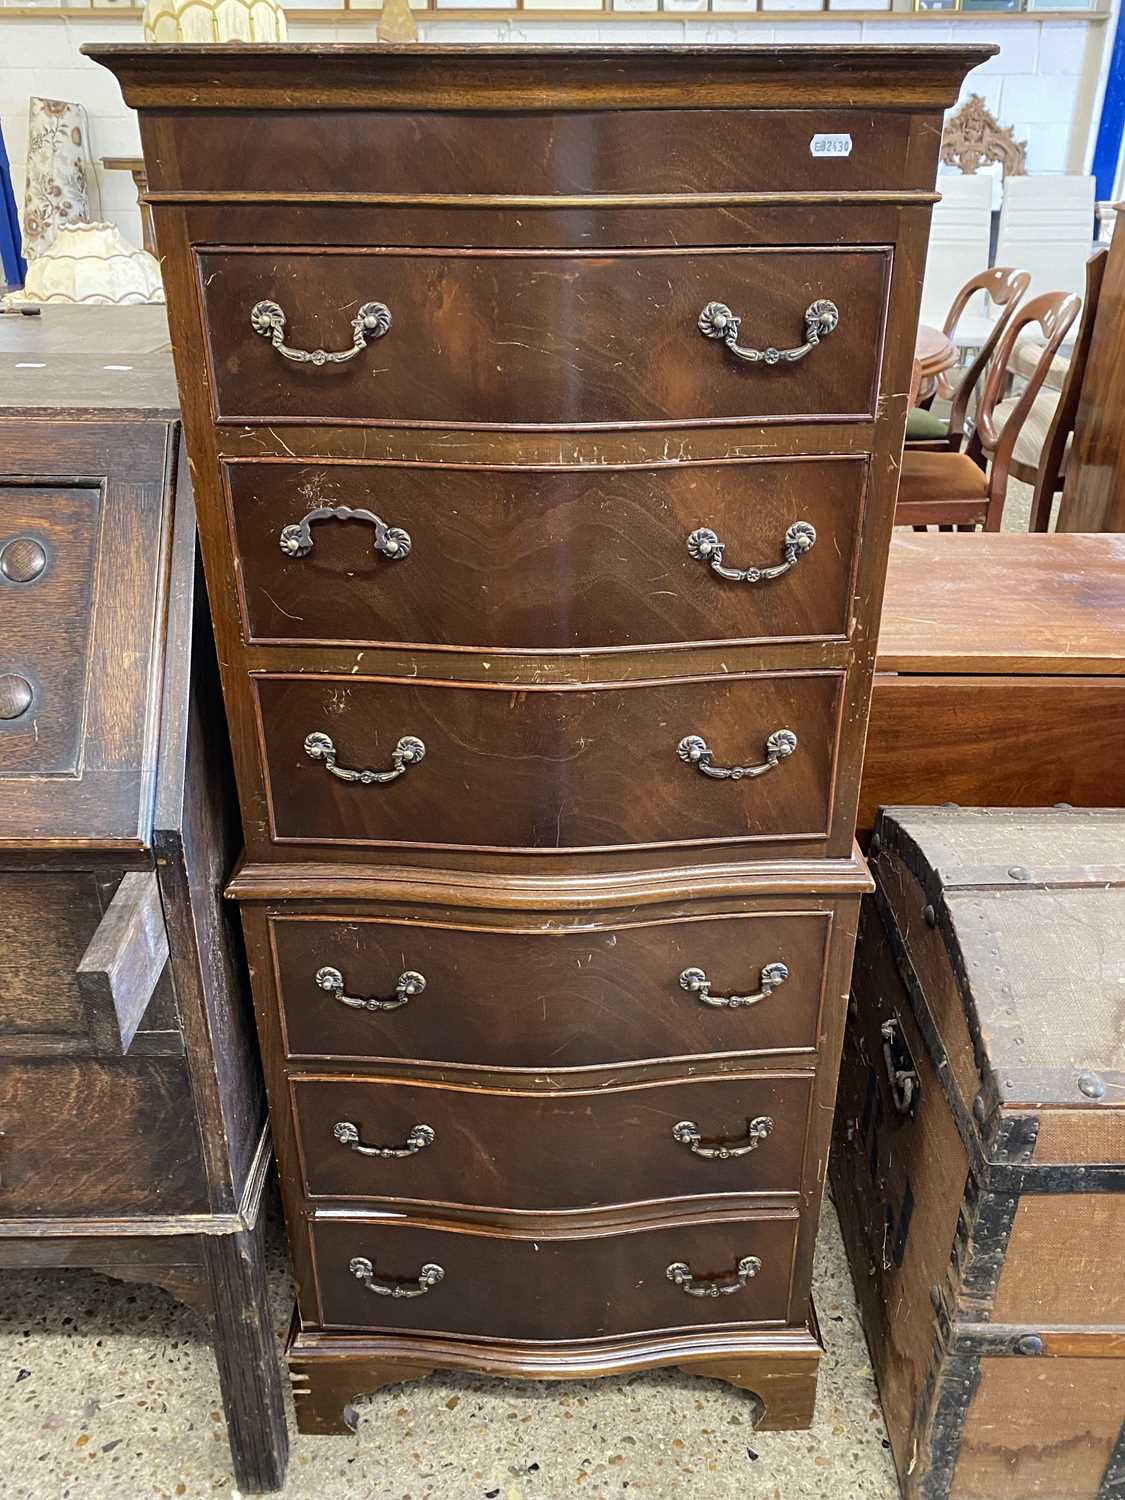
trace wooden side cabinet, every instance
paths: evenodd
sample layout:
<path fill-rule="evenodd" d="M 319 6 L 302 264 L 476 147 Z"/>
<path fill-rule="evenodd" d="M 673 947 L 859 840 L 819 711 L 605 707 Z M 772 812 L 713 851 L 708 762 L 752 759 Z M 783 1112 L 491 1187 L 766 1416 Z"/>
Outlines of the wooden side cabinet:
<path fill-rule="evenodd" d="M 277 1489 L 284 1480 L 287 1440 L 280 1373 L 266 1297 L 260 1212 L 270 1153 L 260 1069 L 247 1002 L 243 954 L 220 891 L 239 847 L 238 821 L 206 605 L 196 566 L 195 518 L 181 441 L 162 309 L 47 308 L 39 319 L 0 318 L 0 1267 L 91 1267 L 120 1279 L 157 1283 L 210 1316 L 238 1487 L 244 1491 Z"/>

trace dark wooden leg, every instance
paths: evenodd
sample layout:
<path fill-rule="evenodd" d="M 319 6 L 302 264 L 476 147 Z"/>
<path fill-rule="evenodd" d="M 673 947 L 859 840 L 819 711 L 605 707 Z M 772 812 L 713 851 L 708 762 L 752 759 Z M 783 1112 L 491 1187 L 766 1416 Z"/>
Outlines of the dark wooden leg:
<path fill-rule="evenodd" d="M 806 1429 L 812 1424 L 817 1386 L 818 1358 L 775 1358 L 752 1356 L 686 1364 L 680 1368 L 693 1375 L 725 1381 L 751 1393 L 762 1408 L 754 1429 L 764 1431 Z"/>
<path fill-rule="evenodd" d="M 256 1227 L 227 1235 L 201 1235 L 210 1283 L 214 1345 L 225 1408 L 236 1483 L 241 1491 L 254 1493 L 281 1489 L 284 1482 L 288 1455 L 288 1434 L 284 1406 L 281 1366 L 268 1303 L 263 1250 L 262 1215 Z"/>
<path fill-rule="evenodd" d="M 396 1360 L 381 1361 L 370 1357 L 353 1362 L 290 1351 L 289 1365 L 299 1432 L 305 1435 L 329 1436 L 355 1434 L 359 1416 L 353 1404 L 357 1396 L 366 1395 L 386 1386 L 425 1378 L 433 1373 L 433 1367 Z"/>

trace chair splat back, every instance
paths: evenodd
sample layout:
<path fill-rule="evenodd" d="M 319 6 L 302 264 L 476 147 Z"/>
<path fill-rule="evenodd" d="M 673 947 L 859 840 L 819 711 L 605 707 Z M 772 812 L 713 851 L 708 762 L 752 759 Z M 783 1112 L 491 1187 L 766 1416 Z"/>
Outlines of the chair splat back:
<path fill-rule="evenodd" d="M 951 307 L 945 330 L 951 336 L 964 309 L 975 294 L 983 289 L 1000 312 L 989 334 L 965 372 L 953 395 L 949 426 L 951 438 L 955 433 L 959 440 L 964 431 L 968 405 L 972 393 L 990 365 L 997 347 L 1030 283 L 1030 273 L 1013 267 L 994 267 L 973 277 L 961 290 Z"/>
<path fill-rule="evenodd" d="M 974 299 L 983 293 L 1000 314 L 991 322 L 974 358 L 954 386 L 945 373 L 938 376 L 932 390 L 919 404 L 927 409 L 936 395 L 951 401 L 948 421 L 940 425 L 935 417 L 932 424 L 937 430 L 911 437 L 909 425 L 906 448 L 942 452 L 957 452 L 962 448 L 969 404 L 976 388 L 989 366 L 998 343 L 1030 282 L 1030 276 L 1026 271 L 1012 267 L 995 267 L 975 274 L 958 291 L 950 307 L 943 326 L 946 337 L 953 338 L 963 315 Z"/>
<path fill-rule="evenodd" d="M 1056 292 L 1033 298 L 1011 317 L 986 375 L 973 436 L 965 452 L 904 451 L 895 524 L 922 527 L 933 524 L 973 528 L 981 524 L 987 532 L 1000 530 L 1008 479 L 1017 438 L 1053 360 L 1079 312 L 1082 300 L 1072 293 Z M 1011 354 L 1021 333 L 1034 324 L 1039 328 L 1045 341 L 1036 366 L 1016 404 L 998 428 L 993 416 L 1003 395 Z M 982 472 L 984 456 L 992 459 L 986 472 Z"/>
<path fill-rule="evenodd" d="M 973 441 L 991 458 L 991 487 L 994 493 L 1002 494 L 1006 486 L 1016 440 L 1054 359 L 1081 309 L 1081 298 L 1073 293 L 1051 291 L 1028 301 L 1010 321 L 985 381 L 977 414 Z M 994 419 L 995 411 L 1005 392 L 1009 362 L 1016 343 L 1023 331 L 1037 324 L 1044 342 L 1038 361 L 1016 405 L 998 431 Z"/>

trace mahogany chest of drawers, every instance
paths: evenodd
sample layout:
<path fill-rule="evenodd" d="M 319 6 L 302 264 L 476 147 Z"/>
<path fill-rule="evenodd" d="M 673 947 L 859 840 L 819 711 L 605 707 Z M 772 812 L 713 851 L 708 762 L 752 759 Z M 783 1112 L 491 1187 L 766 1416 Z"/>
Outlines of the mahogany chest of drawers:
<path fill-rule="evenodd" d="M 424 48 L 93 48 L 139 109 L 244 817 L 246 860 L 231 889 L 242 904 L 300 1299 L 290 1357 L 303 1429 L 342 1430 L 354 1394 L 446 1366 L 549 1378 L 679 1364 L 754 1391 L 768 1426 L 803 1425 L 811 1414 L 820 1348 L 809 1288 L 858 898 L 868 879 L 852 844 L 866 717 L 942 111 L 987 49 Z"/>

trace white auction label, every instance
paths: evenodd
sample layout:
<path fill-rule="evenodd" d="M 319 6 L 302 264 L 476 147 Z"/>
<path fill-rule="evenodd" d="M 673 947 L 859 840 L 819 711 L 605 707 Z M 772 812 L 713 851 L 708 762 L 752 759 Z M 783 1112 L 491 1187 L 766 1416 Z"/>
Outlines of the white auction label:
<path fill-rule="evenodd" d="M 847 157 L 851 154 L 853 142 L 850 134 L 823 134 L 819 133 L 812 136 L 810 144 L 810 152 L 813 157 Z"/>

